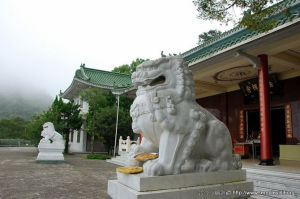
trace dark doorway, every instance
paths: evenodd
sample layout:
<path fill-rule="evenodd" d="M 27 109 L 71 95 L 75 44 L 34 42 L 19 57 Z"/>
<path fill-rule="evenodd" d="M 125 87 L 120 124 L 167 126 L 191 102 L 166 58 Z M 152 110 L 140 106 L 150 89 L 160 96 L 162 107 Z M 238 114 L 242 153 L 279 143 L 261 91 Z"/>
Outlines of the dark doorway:
<path fill-rule="evenodd" d="M 285 116 L 285 110 L 283 106 L 278 106 L 280 107 L 272 107 L 271 110 L 271 129 L 272 149 L 274 158 L 278 158 L 279 156 L 279 145 L 282 144 L 286 144 L 286 137 Z M 260 131 L 260 119 L 259 114 L 260 114 L 258 109 L 254 109 L 256 110 L 251 110 L 245 111 L 246 116 L 245 125 L 246 129 L 245 130 L 245 138 L 248 140 L 259 139 Z M 257 151 L 258 153 L 259 155 L 259 151 Z"/>
<path fill-rule="evenodd" d="M 279 157 L 279 145 L 282 144 L 286 144 L 286 135 L 285 116 L 285 111 L 284 107 L 275 107 L 271 109 L 271 124 L 272 138 L 272 142 L 273 156 L 275 157 Z"/>
<path fill-rule="evenodd" d="M 260 123 L 259 110 L 255 109 L 257 110 L 250 110 L 246 111 L 246 132 L 245 136 L 246 140 L 259 139 L 260 127 Z"/>

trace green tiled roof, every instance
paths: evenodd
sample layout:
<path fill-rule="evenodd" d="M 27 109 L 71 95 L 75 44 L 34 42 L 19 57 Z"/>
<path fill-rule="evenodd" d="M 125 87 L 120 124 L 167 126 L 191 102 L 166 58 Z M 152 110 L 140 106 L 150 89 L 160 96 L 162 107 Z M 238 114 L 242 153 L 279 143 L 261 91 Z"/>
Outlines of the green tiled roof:
<path fill-rule="evenodd" d="M 78 79 L 92 85 L 104 88 L 112 89 L 117 88 L 127 88 L 131 86 L 132 84 L 130 75 L 112 72 L 111 72 L 100 70 L 89 68 L 87 68 L 83 66 L 80 66 L 82 67 L 75 72 L 75 76 L 74 78 Z"/>
<path fill-rule="evenodd" d="M 220 36 L 208 41 L 188 51 L 183 53 L 184 60 L 190 63 L 214 54 L 220 51 L 242 42 L 257 35 L 261 33 L 257 31 L 248 30 L 250 29 L 236 27 L 220 35 Z M 277 6 L 279 12 L 271 17 L 279 20 L 279 22 L 276 27 L 284 24 L 289 21 L 299 18 L 300 4 L 299 0 L 295 1 L 296 0 L 286 0 L 273 6 Z M 291 14 L 290 20 L 284 15 L 283 11 L 290 2 L 298 2 L 288 8 Z"/>

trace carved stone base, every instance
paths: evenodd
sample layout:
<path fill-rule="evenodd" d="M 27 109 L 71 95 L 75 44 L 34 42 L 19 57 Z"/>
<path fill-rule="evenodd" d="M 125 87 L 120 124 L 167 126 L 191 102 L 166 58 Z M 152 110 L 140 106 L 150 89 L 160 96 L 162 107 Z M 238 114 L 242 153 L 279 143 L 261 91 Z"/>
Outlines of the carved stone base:
<path fill-rule="evenodd" d="M 44 145 L 39 145 L 38 150 L 39 148 L 39 153 L 37 157 L 36 161 L 64 161 L 63 150 L 64 150 L 64 146 L 57 146 L 56 148 L 52 148 L 54 147 L 50 145 L 52 144 L 42 144 Z"/>
<path fill-rule="evenodd" d="M 176 199 L 187 199 L 185 198 L 192 199 L 219 199 L 224 198 L 228 199 L 247 198 L 251 197 L 247 193 L 247 191 L 253 191 L 253 183 L 244 181 L 235 183 L 229 183 L 213 185 L 204 186 L 200 186 L 185 188 L 175 189 L 161 190 L 155 191 L 139 192 L 126 186 L 121 184 L 116 180 L 109 180 L 108 183 L 108 194 L 114 199 Z"/>
<path fill-rule="evenodd" d="M 118 173 L 118 180 L 112 180 L 108 181 L 108 194 L 114 199 L 162 199 L 160 198 L 169 199 L 183 199 L 187 198 L 191 199 L 222 198 L 248 198 L 247 192 L 253 192 L 253 182 L 246 182 L 246 174 L 245 170 L 235 170 L 233 171 L 228 171 L 204 173 L 198 173 L 174 175 L 147 177 L 142 174 L 126 174 Z"/>

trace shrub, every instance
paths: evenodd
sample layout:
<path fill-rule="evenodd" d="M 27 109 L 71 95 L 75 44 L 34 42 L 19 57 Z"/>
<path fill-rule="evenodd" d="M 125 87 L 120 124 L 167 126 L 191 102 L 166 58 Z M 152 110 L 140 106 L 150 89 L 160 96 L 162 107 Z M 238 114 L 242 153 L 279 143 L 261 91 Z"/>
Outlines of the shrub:
<path fill-rule="evenodd" d="M 95 159 L 104 160 L 112 158 L 108 155 L 102 154 L 89 154 L 85 157 L 88 159 Z"/>

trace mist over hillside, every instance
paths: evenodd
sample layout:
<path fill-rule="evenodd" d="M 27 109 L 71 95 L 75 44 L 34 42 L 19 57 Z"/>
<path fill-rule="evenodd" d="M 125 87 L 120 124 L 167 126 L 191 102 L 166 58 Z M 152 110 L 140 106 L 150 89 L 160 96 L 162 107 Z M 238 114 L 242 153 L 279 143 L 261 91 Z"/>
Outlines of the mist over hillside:
<path fill-rule="evenodd" d="M 54 99 L 44 91 L 27 85 L 19 84 L 15 86 L 12 85 L 0 87 L 0 119 L 5 118 L 13 118 L 18 116 L 23 118 L 27 120 L 31 120 L 34 114 L 42 112 L 43 110 L 47 110 L 51 105 Z"/>

